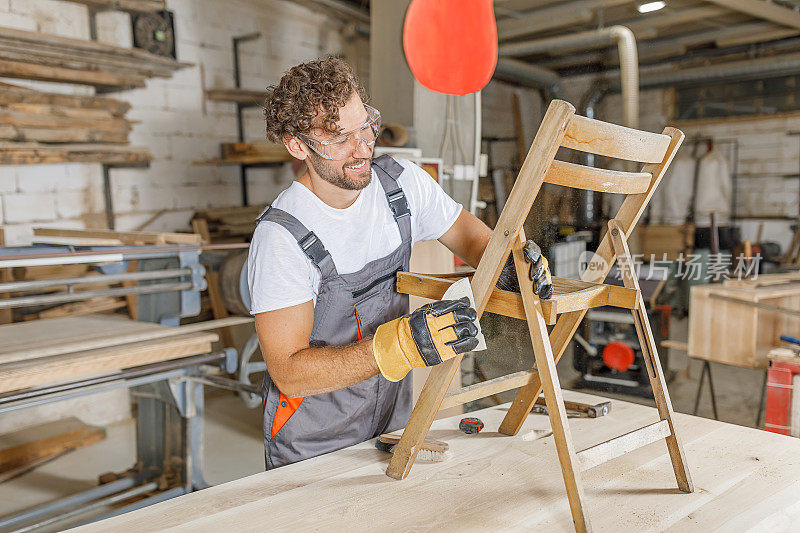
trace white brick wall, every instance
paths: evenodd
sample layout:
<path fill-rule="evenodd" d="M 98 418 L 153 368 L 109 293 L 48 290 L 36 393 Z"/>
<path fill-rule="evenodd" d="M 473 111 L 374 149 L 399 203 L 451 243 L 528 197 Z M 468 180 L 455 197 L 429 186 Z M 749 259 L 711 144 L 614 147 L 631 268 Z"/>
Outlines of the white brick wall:
<path fill-rule="evenodd" d="M 258 31 L 263 37 L 241 45 L 243 87 L 261 89 L 277 81 L 286 69 L 305 60 L 345 51 L 341 23 L 321 14 L 283 0 L 167 0 L 167 7 L 175 13 L 177 51 L 179 60 L 196 63 L 193 67 L 176 72 L 171 79 L 150 78 L 146 88 L 110 94 L 133 105 L 127 117 L 136 122 L 130 136 L 131 144 L 148 146 L 155 157 L 149 169 L 114 169 L 111 176 L 116 228 L 135 229 L 162 208 L 168 210 L 147 229 L 168 230 L 187 228 L 194 208 L 240 204 L 239 168 L 196 166 L 193 161 L 219 157 L 219 142 L 236 142 L 235 105 L 226 103 L 204 102 L 203 87 L 233 87 L 232 37 Z M 97 164 L 0 166 L 0 224 L 4 224 L 9 244 L 29 243 L 33 226 L 105 227 L 101 166 Z M 88 15 L 85 6 L 61 0 L 0 0 L 0 25 L 79 38 L 89 38 Z M 250 203 L 267 203 L 292 180 L 289 169 L 253 169 L 249 171 Z M 117 11 L 98 15 L 98 40 L 120 46 L 130 46 L 132 41 L 129 15 Z M 258 107 L 246 112 L 245 126 L 246 140 L 264 139 L 263 117 Z M 8 82 L 55 92 L 92 94 L 91 88 L 57 84 L 7 80 Z M 364 40 L 360 53 L 368 55 L 368 46 Z"/>

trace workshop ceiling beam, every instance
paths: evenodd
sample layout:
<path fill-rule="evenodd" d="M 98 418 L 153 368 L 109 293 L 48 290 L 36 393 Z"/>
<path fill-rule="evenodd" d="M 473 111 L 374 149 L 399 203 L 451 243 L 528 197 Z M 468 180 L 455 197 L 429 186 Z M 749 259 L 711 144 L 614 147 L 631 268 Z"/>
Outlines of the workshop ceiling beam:
<path fill-rule="evenodd" d="M 709 31 L 705 30 L 667 39 L 656 40 L 639 43 L 638 48 L 638 54 L 641 63 L 647 63 L 670 57 L 684 55 L 689 49 L 699 46 L 712 43 L 718 47 L 764 42 L 778 38 L 790 37 L 800 32 L 793 30 L 780 28 L 769 22 L 753 22 Z M 614 67 L 620 63 L 615 49 L 611 49 L 604 52 L 593 52 L 577 55 L 571 55 L 553 59 L 537 61 L 538 65 L 551 69 L 560 69 L 600 63 L 607 67 Z"/>
<path fill-rule="evenodd" d="M 679 10 L 667 13 L 657 14 L 654 16 L 645 16 L 613 23 L 629 27 L 639 39 L 642 33 L 649 29 L 654 29 L 658 30 L 692 22 L 702 22 L 703 20 L 724 15 L 730 11 L 720 7 L 706 6 Z"/>
<path fill-rule="evenodd" d="M 530 17 L 526 15 L 520 18 L 514 18 L 502 19 L 498 21 L 498 36 L 501 41 L 514 38 L 533 35 L 547 31 L 591 22 L 594 16 L 592 9 L 575 9 L 571 7 L 546 8 L 538 11 L 536 17 Z"/>
<path fill-rule="evenodd" d="M 550 29 L 574 25 L 576 23 L 582 22 L 582 17 L 587 23 L 593 16 L 593 10 L 600 8 L 626 4 L 632 0 L 578 0 L 566 5 L 560 5 L 527 11 L 518 18 L 509 18 L 498 20 L 498 36 L 500 40 L 510 39 L 532 35 Z"/>
<path fill-rule="evenodd" d="M 800 13 L 788 8 L 763 0 L 707 0 L 713 3 L 738 12 L 744 13 L 753 17 L 770 21 L 782 25 L 800 29 Z"/>

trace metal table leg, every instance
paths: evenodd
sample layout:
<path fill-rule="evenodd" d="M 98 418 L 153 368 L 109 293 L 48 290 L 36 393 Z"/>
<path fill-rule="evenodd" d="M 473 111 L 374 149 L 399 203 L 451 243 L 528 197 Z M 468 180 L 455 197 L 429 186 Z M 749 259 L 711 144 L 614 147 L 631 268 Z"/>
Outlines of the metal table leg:
<path fill-rule="evenodd" d="M 703 367 L 696 395 L 693 415 L 697 415 L 701 395 L 706 373 L 707 373 L 713 413 L 715 420 L 719 420 L 713 383 L 710 364 L 708 360 L 703 360 Z"/>

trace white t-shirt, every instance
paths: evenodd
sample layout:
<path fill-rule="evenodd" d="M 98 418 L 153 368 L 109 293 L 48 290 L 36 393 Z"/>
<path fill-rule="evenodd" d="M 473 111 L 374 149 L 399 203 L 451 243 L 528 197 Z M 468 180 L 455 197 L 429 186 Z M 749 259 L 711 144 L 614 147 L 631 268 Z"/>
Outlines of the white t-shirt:
<path fill-rule="evenodd" d="M 316 235 L 329 252 L 339 274 L 353 273 L 361 269 L 369 262 L 388 255 L 402 243 L 398 226 L 389 207 L 386 195 L 373 168 L 371 182 L 362 190 L 354 203 L 345 209 L 336 209 L 326 204 L 305 186 L 296 181 L 278 195 L 272 206 L 291 214 Z M 251 297 L 251 315 L 296 305 L 312 300 L 316 303 L 321 273 L 303 252 L 290 232 L 275 222 L 263 221 L 256 227 L 250 247 L 248 261 L 248 279 Z M 461 213 L 461 206 L 445 193 L 432 177 L 421 168 L 407 160 L 397 160 L 404 168 L 398 181 L 406 196 L 411 214 L 412 242 L 438 239 L 451 227 Z"/>

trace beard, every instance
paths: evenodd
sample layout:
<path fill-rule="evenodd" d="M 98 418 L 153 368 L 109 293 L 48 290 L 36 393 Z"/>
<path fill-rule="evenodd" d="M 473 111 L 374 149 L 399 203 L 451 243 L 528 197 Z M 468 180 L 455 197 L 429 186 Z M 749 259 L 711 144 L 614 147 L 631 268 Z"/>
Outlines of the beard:
<path fill-rule="evenodd" d="M 354 158 L 341 162 L 340 161 L 334 162 L 323 158 L 315 153 L 309 154 L 313 168 L 322 179 L 340 188 L 347 190 L 361 190 L 371 183 L 371 167 L 372 157 L 364 158 Z M 363 170 L 357 173 L 351 171 L 345 170 L 345 166 L 351 166 L 359 163 L 363 161 L 366 162 Z"/>

